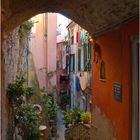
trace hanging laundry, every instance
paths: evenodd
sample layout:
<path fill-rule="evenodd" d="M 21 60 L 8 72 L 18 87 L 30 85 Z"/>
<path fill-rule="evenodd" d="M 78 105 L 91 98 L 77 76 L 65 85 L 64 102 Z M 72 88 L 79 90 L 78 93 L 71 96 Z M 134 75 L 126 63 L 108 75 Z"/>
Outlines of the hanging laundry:
<path fill-rule="evenodd" d="M 85 30 L 84 32 L 83 43 L 86 43 L 87 41 L 87 34 Z"/>
<path fill-rule="evenodd" d="M 76 32 L 76 42 L 79 42 L 79 34 L 80 33 Z"/>
<path fill-rule="evenodd" d="M 79 34 L 80 42 L 82 42 L 83 36 L 82 32 L 80 30 Z"/>
<path fill-rule="evenodd" d="M 77 76 L 75 76 L 75 88 L 77 92 L 80 90 L 79 83 L 79 77 Z"/>
<path fill-rule="evenodd" d="M 86 76 L 80 76 L 80 80 L 79 78 L 80 82 L 80 86 L 82 90 L 85 90 L 87 85 L 87 80 Z"/>

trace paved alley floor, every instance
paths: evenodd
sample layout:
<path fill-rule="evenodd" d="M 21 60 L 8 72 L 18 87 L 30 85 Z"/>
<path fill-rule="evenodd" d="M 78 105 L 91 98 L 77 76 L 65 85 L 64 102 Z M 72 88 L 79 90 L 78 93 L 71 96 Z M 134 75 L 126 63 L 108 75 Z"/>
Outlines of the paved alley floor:
<path fill-rule="evenodd" d="M 57 136 L 55 140 L 65 140 L 64 135 L 65 127 L 63 123 L 62 116 L 62 115 L 61 111 L 58 111 L 57 114 Z"/>

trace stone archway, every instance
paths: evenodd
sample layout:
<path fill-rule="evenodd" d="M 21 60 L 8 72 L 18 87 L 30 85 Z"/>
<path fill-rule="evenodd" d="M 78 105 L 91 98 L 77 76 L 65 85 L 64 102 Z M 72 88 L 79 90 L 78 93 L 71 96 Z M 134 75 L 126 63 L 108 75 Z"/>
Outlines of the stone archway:
<path fill-rule="evenodd" d="M 27 1 L 29 0 L 2 0 L 2 29 L 4 34 L 7 34 L 13 29 L 24 21 L 28 19 L 37 14 L 47 12 L 57 12 L 63 14 L 73 20 L 94 35 L 94 36 L 109 29 L 110 28 L 135 17 L 138 15 L 138 0 L 117 0 L 119 1 L 114 0 L 110 1 L 110 0 L 103 1 L 105 0 L 83 0 L 85 1 L 77 0 L 73 0 L 69 1 L 63 0 L 42 0 L 38 1 L 34 0 Z"/>
<path fill-rule="evenodd" d="M 63 0 L 31 0 L 2 0 L 2 37 L 6 37 L 9 33 L 11 31 L 16 27 L 22 23 L 24 21 L 37 14 L 47 12 L 58 12 L 70 18 L 87 30 L 94 36 L 96 36 L 111 29 L 116 26 L 123 23 L 133 19 L 138 16 L 138 0 L 111 0 L 113 1 L 108 0 L 104 1 L 105 0 L 73 0 L 69 1 Z M 2 77 L 2 85 L 1 89 L 2 89 L 3 96 L 5 96 L 4 83 L 4 70 L 2 66 L 4 66 L 4 63 L 1 58 L 2 63 L 0 68 Z"/>

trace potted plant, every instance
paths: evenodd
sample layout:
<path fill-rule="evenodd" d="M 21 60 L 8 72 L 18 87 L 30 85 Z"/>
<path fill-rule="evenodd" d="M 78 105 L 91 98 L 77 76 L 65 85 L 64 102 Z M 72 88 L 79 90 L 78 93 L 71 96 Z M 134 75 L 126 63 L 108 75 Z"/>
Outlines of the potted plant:
<path fill-rule="evenodd" d="M 38 123 L 40 117 L 38 113 L 34 110 L 34 108 L 32 104 L 23 104 L 19 106 L 16 106 L 14 111 L 15 113 L 15 117 L 14 119 L 15 125 L 18 129 L 20 134 L 24 139 L 30 140 L 34 139 L 32 140 L 38 140 L 40 136 L 39 132 Z"/>
<path fill-rule="evenodd" d="M 43 98 L 43 103 L 47 109 L 48 116 L 49 120 L 55 120 L 56 114 L 59 108 L 59 106 L 58 106 L 56 101 L 52 95 L 44 95 Z"/>
<path fill-rule="evenodd" d="M 81 115 L 81 121 L 86 124 L 92 123 L 91 122 L 91 113 L 89 112 L 83 112 Z"/>
<path fill-rule="evenodd" d="M 62 112 L 63 116 L 64 123 L 66 128 L 68 128 L 81 122 L 81 115 L 82 111 L 78 108 L 74 108 L 67 111 L 64 111 Z"/>
<path fill-rule="evenodd" d="M 24 82 L 25 80 L 22 76 L 21 78 L 17 76 L 15 80 L 12 82 L 8 84 L 7 91 L 7 95 L 9 99 L 10 103 L 11 101 L 13 105 L 14 103 L 18 104 L 21 104 L 23 102 L 23 98 L 22 98 L 25 94 L 25 89 Z"/>
<path fill-rule="evenodd" d="M 49 122 L 51 129 L 51 133 L 53 137 L 56 135 L 57 131 L 56 122 L 56 118 L 57 112 L 59 108 L 56 101 L 53 96 L 54 95 L 44 95 L 43 100 L 44 105 L 47 109 L 47 113 L 49 121 Z"/>

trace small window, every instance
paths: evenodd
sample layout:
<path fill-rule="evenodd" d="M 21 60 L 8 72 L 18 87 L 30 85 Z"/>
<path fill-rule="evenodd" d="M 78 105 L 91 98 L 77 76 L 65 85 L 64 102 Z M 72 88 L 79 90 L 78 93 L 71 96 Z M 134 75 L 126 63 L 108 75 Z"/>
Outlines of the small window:
<path fill-rule="evenodd" d="M 103 81 L 106 77 L 105 72 L 105 65 L 104 61 L 101 61 L 100 68 L 100 79 L 102 80 L 103 78 Z"/>

